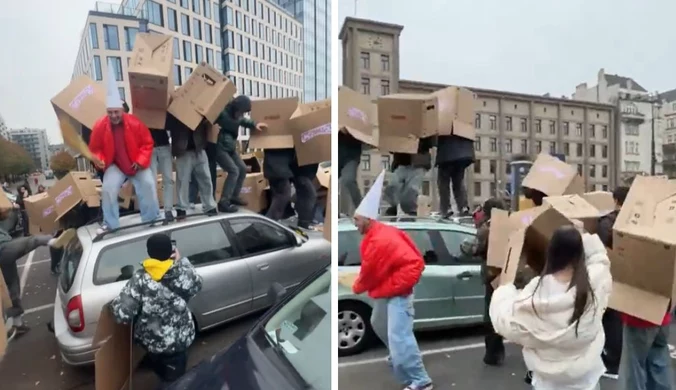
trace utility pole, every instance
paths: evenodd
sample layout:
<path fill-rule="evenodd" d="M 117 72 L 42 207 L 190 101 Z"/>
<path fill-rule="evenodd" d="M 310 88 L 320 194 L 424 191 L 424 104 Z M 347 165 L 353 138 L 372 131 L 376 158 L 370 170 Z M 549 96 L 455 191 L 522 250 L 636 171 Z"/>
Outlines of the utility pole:
<path fill-rule="evenodd" d="M 661 107 L 659 99 L 659 93 L 655 93 L 655 99 L 653 99 L 651 109 L 651 161 L 650 172 L 653 177 L 656 173 L 656 166 L 657 162 L 656 151 L 656 136 L 655 132 L 656 120 L 656 115 L 658 115 Z"/>

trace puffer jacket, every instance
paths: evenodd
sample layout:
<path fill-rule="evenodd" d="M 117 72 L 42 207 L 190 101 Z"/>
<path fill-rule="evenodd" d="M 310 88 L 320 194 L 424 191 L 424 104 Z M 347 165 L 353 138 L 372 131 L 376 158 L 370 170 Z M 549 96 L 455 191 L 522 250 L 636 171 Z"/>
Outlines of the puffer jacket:
<path fill-rule="evenodd" d="M 501 285 L 493 294 L 490 306 L 490 317 L 496 332 L 511 341 L 522 346 L 524 359 L 527 367 L 533 371 L 533 377 L 542 388 L 571 389 L 587 389 L 581 381 L 590 380 L 596 384 L 605 370 L 601 357 L 605 340 L 602 322 L 603 313 L 607 307 L 612 288 L 612 279 L 610 271 L 610 263 L 606 249 L 597 235 L 584 234 L 583 239 L 587 270 L 595 301 L 588 303 L 586 310 L 580 318 L 579 324 L 569 324 L 573 313 L 576 288 L 565 289 L 560 293 L 546 293 L 551 289 L 560 289 L 560 283 L 555 280 L 553 274 L 534 278 L 520 291 L 512 284 Z M 597 374 L 596 382 L 592 381 Z"/>
<path fill-rule="evenodd" d="M 256 123 L 251 119 L 242 116 L 240 119 L 235 119 L 235 114 L 238 110 L 237 99 L 227 105 L 215 121 L 220 127 L 217 144 L 228 152 L 234 152 L 236 149 L 236 141 L 239 135 L 239 128 L 243 127 L 253 131 L 256 127 Z"/>
<path fill-rule="evenodd" d="M 361 264 L 359 275 L 353 286 L 353 292 L 357 294 L 367 292 L 370 297 L 376 299 L 410 295 L 420 278 L 425 267 L 422 255 L 408 235 L 399 229 L 373 220 L 372 225 L 365 235 L 360 246 Z"/>
<path fill-rule="evenodd" d="M 117 297 L 111 302 L 110 308 L 117 323 L 133 324 L 133 340 L 151 353 L 161 354 L 182 352 L 187 349 L 195 339 L 195 329 L 188 303 L 202 288 L 202 279 L 186 257 L 178 261 L 147 259 L 142 263 L 143 267 L 135 272 Z"/>

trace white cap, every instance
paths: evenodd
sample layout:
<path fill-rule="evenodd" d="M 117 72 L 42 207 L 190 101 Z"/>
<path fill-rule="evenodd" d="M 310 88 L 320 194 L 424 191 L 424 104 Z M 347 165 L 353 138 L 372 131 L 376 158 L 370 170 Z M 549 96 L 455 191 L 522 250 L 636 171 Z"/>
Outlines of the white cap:
<path fill-rule="evenodd" d="M 110 109 L 119 108 L 123 108 L 123 103 L 120 97 L 120 93 L 117 84 L 113 71 L 113 67 L 109 63 L 107 74 L 108 75 L 107 80 L 106 103 L 106 108 Z"/>
<path fill-rule="evenodd" d="M 376 219 L 378 218 L 384 180 L 385 172 L 384 169 L 377 178 L 368 192 L 364 197 L 354 214 L 371 219 Z"/>

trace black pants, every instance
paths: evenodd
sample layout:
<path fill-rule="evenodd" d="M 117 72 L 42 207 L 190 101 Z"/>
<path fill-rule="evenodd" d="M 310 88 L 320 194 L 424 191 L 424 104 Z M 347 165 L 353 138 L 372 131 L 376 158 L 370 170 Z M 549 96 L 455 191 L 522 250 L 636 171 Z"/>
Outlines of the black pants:
<path fill-rule="evenodd" d="M 185 374 L 187 367 L 187 351 L 183 351 L 171 354 L 157 354 L 149 353 L 147 354 L 148 364 L 160 379 L 162 383 L 159 388 L 161 389 L 178 379 Z"/>
<path fill-rule="evenodd" d="M 208 142 L 205 149 L 207 156 L 209 166 L 209 170 L 211 177 L 214 198 L 216 193 L 216 180 L 217 178 L 216 173 L 217 169 L 216 154 L 216 150 L 217 144 Z M 218 201 L 218 199 L 215 200 Z"/>
<path fill-rule="evenodd" d="M 502 336 L 496 333 L 492 325 L 489 313 L 489 309 L 493 292 L 493 288 L 488 282 L 485 286 L 485 312 L 484 317 L 486 330 L 485 343 L 485 350 L 484 361 L 488 364 L 499 364 L 504 358 L 505 350 Z"/>
<path fill-rule="evenodd" d="M 63 248 L 54 248 L 50 247 L 49 249 L 50 253 L 50 267 L 52 272 L 58 272 L 62 256 L 64 251 Z"/>
<path fill-rule="evenodd" d="M 280 220 L 283 218 L 285 210 L 291 199 L 291 183 L 293 183 L 296 190 L 296 197 L 295 208 L 298 215 L 299 225 L 304 226 L 310 224 L 313 218 L 313 213 L 316 200 L 316 191 L 313 183 L 310 178 L 303 176 L 299 176 L 291 179 L 269 179 L 272 198 L 270 206 L 266 215 L 269 219 Z"/>
<path fill-rule="evenodd" d="M 466 163 L 459 164 L 451 163 L 443 163 L 438 166 L 438 176 L 437 181 L 440 203 L 440 211 L 442 215 L 446 215 L 451 210 L 450 197 L 450 188 L 452 184 L 453 195 L 459 212 L 468 211 L 468 206 L 467 193 L 464 182 L 465 172 L 467 167 Z"/>
<path fill-rule="evenodd" d="M 612 309 L 607 308 L 602 318 L 602 322 L 605 335 L 605 340 L 603 360 L 609 372 L 618 372 L 622 352 L 623 338 L 623 327 L 620 313 Z"/>

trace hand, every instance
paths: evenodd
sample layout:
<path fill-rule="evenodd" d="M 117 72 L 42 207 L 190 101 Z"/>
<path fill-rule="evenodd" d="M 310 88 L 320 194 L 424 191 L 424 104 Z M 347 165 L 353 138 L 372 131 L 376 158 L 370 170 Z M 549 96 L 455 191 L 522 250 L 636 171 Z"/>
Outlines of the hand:
<path fill-rule="evenodd" d="M 140 166 L 136 163 L 132 163 L 131 167 L 136 173 L 139 169 L 140 171 Z"/>
<path fill-rule="evenodd" d="M 171 258 L 175 260 L 179 260 L 181 257 L 180 258 L 180 253 L 178 249 L 176 248 L 173 253 L 172 252 Z"/>
<path fill-rule="evenodd" d="M 96 157 L 92 157 L 92 162 L 97 169 L 103 170 L 105 167 L 105 166 L 104 162 L 100 159 Z"/>
<path fill-rule="evenodd" d="M 261 131 L 263 131 L 267 130 L 268 126 L 266 123 L 260 123 L 256 124 L 256 130 Z"/>

